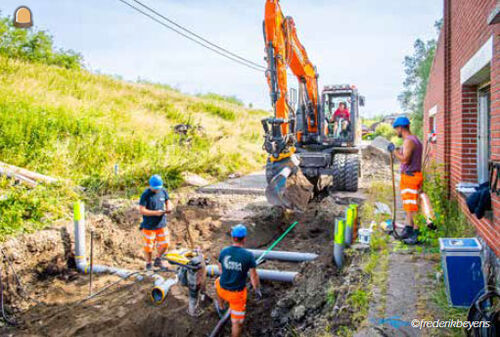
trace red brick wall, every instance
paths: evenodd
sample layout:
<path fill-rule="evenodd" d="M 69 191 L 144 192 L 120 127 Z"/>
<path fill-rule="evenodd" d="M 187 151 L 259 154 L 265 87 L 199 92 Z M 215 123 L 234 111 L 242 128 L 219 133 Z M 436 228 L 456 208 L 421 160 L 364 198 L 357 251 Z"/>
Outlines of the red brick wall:
<path fill-rule="evenodd" d="M 424 125 L 424 139 L 428 136 L 427 134 L 431 128 L 427 115 L 430 109 L 432 109 L 435 105 L 437 108 L 437 112 L 434 116 L 436 123 L 436 128 L 435 132 L 441 135 L 437 139 L 436 143 L 426 145 L 430 146 L 429 153 L 429 158 L 441 162 L 445 161 L 444 152 L 445 154 L 445 140 L 443 136 L 444 126 L 444 57 L 443 30 L 442 30 L 439 37 L 435 56 L 427 88 L 427 94 L 424 103 Z"/>
<path fill-rule="evenodd" d="M 434 145 L 435 151 L 434 159 L 440 163 L 444 163 L 450 179 L 450 189 L 453 197 L 457 197 L 454 191 L 457 183 L 464 181 L 477 181 L 477 88 L 473 86 L 461 86 L 460 70 L 475 53 L 494 35 L 494 52 L 491 68 L 491 115 L 492 159 L 500 161 L 500 24 L 493 26 L 487 25 L 487 18 L 496 5 L 497 0 L 445 0 L 444 24 L 430 77 L 424 108 L 425 131 L 429 129 L 427 113 L 434 105 L 438 105 L 437 124 L 438 143 Z M 493 221 L 484 219 L 480 221 L 468 212 L 461 197 L 458 197 L 460 203 L 470 222 L 474 224 L 478 232 L 498 256 L 500 256 L 500 198 L 494 194 L 492 198 L 494 212 Z"/>

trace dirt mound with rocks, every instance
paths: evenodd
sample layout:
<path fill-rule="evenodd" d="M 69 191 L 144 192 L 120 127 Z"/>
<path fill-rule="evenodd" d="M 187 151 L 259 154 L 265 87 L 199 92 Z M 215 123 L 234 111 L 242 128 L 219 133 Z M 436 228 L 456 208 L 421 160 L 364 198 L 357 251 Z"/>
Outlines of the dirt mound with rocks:
<path fill-rule="evenodd" d="M 383 180 L 391 179 L 390 153 L 372 145 L 362 146 L 361 151 L 362 160 L 361 164 L 362 176 L 364 181 Z"/>

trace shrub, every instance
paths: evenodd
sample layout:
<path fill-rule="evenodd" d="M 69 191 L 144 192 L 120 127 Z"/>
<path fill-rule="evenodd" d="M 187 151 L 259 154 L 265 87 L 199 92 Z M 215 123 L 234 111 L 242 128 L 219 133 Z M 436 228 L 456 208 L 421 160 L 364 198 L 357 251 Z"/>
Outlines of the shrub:
<path fill-rule="evenodd" d="M 394 136 L 397 136 L 395 131 L 391 125 L 387 123 L 382 123 L 378 125 L 374 133 L 374 137 L 381 136 L 389 140 Z"/>
<path fill-rule="evenodd" d="M 56 50 L 53 44 L 53 40 L 50 35 L 43 31 L 20 29 L 14 27 L 11 18 L 0 17 L 0 53 L 8 57 L 26 60 L 32 62 L 37 62 L 51 65 L 55 65 L 69 69 L 79 69 L 82 65 L 82 56 L 74 51 L 68 50 Z"/>
<path fill-rule="evenodd" d="M 193 103 L 188 106 L 188 109 L 194 112 L 207 112 L 213 115 L 221 118 L 226 120 L 233 121 L 237 118 L 234 110 L 210 103 L 196 102 L 198 103 Z"/>
<path fill-rule="evenodd" d="M 206 94 L 198 94 L 197 96 L 201 98 L 209 99 L 218 101 L 222 102 L 226 102 L 232 104 L 234 104 L 240 106 L 244 106 L 244 102 L 235 96 L 226 96 L 213 93 L 208 93 Z"/>
<path fill-rule="evenodd" d="M 444 177 L 442 168 L 434 163 L 428 172 L 425 172 L 425 177 L 423 187 L 424 192 L 427 193 L 432 205 L 436 218 L 434 222 L 438 230 L 434 231 L 430 230 L 426 227 L 424 217 L 419 217 L 418 222 L 422 231 L 419 239 L 424 242 L 434 247 L 438 247 L 438 237 L 461 237 L 474 235 L 474 230 L 473 226 L 469 225 L 465 215 L 461 210 L 458 204 L 457 200 L 449 198 L 448 193 L 447 181 Z"/>

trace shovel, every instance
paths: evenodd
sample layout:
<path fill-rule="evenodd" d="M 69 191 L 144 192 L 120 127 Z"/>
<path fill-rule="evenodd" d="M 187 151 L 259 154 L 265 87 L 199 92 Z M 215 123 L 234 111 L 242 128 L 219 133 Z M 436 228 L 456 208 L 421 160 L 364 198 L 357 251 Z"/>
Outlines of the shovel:
<path fill-rule="evenodd" d="M 395 239 L 399 239 L 401 238 L 397 231 L 396 220 L 396 191 L 395 181 L 394 164 L 394 156 L 392 152 L 390 154 L 390 160 L 391 172 L 392 182 L 393 202 L 392 223 L 393 229 L 392 233 Z"/>

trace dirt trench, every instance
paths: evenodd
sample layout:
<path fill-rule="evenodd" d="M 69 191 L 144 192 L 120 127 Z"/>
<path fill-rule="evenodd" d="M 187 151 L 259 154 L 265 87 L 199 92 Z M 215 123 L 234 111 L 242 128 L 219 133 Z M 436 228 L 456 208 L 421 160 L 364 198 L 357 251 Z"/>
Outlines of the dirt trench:
<path fill-rule="evenodd" d="M 296 271 L 301 274 L 293 285 L 263 282 L 264 300 L 257 301 L 250 290 L 244 336 L 272 336 L 321 335 L 327 331 L 334 336 L 338 327 L 355 328 L 352 309 L 347 303 L 347 298 L 359 285 L 367 282 L 367 277 L 360 268 L 361 252 L 349 249 L 344 268 L 339 271 L 332 262 L 332 249 L 335 218 L 341 216 L 349 203 L 363 201 L 352 197 L 325 194 L 313 201 L 305 212 L 289 212 L 269 205 L 263 196 L 243 195 L 205 195 L 190 193 L 169 218 L 172 248 L 186 248 L 189 244 L 186 228 L 188 223 L 194 241 L 211 261 L 215 262 L 221 249 L 230 243 L 230 227 L 242 221 L 249 227 L 248 248 L 266 248 L 294 221 L 300 222 L 275 249 L 318 253 L 320 258 L 312 262 L 298 264 L 268 261 L 261 268 Z M 4 257 L 0 257 L 7 314 L 15 318 L 19 324 L 16 328 L 0 324 L 0 336 L 206 336 L 219 320 L 209 298 L 200 304 L 204 314 L 195 319 L 187 315 L 187 289 L 177 285 L 172 288 L 165 303 L 159 306 L 152 305 L 149 296 L 153 281 L 148 277 L 140 282 L 125 280 L 113 285 L 119 278 L 112 275 L 95 275 L 93 292 L 108 286 L 107 291 L 83 303 L 79 302 L 88 295 L 88 275 L 79 274 L 75 269 L 73 250 L 73 223 L 69 220 L 37 233 L 22 235 L 5 243 L 3 249 L 20 278 L 23 287 L 19 286 L 12 270 Z M 138 226 L 140 219 L 134 202 L 120 200 L 107 200 L 100 205 L 101 213 L 87 218 L 88 232 L 93 228 L 95 235 L 95 263 L 106 264 L 136 270 L 143 270 L 142 243 Z M 214 296 L 213 279 L 208 278 L 208 296 Z M 230 328 L 227 324 L 223 335 L 228 335 Z M 164 273 L 165 278 L 173 274 Z"/>

